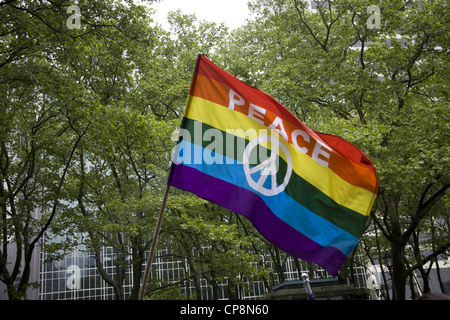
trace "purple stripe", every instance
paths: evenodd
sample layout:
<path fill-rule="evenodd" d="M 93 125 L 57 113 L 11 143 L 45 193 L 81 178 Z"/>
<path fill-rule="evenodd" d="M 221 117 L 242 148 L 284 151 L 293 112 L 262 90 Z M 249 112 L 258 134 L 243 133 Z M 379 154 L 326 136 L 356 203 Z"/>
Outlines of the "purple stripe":
<path fill-rule="evenodd" d="M 179 164 L 178 165 L 172 164 L 171 173 L 169 179 L 169 184 L 184 190 L 192 192 L 201 198 L 216 203 L 249 219 L 260 233 L 269 241 L 286 252 L 301 259 L 320 265 L 332 275 L 336 276 L 340 268 L 345 261 L 347 257 L 334 247 L 324 247 L 316 243 L 281 220 L 273 214 L 261 198 L 256 194 L 246 189 L 234 185 L 203 173 L 195 169 Z"/>

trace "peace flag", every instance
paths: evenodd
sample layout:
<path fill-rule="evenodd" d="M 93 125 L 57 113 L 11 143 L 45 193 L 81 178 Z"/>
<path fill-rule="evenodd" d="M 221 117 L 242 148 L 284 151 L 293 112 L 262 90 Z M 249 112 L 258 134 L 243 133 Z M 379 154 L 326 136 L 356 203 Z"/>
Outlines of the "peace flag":
<path fill-rule="evenodd" d="M 351 252 L 357 245 L 363 232 L 379 186 L 378 179 L 374 165 L 363 152 L 348 142 L 338 137 L 313 131 L 306 126 L 287 109 L 265 92 L 244 83 L 208 60 L 203 54 L 198 57 L 180 130 L 178 142 L 174 150 L 168 184 L 193 193 L 202 198 L 217 204 L 248 218 L 259 232 L 269 241 L 289 254 L 321 266 L 335 276 Z"/>

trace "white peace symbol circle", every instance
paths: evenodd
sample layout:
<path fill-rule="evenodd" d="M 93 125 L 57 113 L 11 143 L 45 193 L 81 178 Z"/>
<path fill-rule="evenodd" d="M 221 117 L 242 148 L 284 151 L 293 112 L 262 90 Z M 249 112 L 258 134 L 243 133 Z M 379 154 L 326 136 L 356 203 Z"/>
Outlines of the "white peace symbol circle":
<path fill-rule="evenodd" d="M 266 135 L 262 135 L 249 142 L 244 151 L 243 158 L 243 167 L 248 184 L 255 190 L 266 196 L 274 196 L 284 191 L 290 179 L 292 172 L 292 161 L 291 156 L 286 146 L 277 139 Z M 250 167 L 250 155 L 252 150 L 259 144 L 266 141 L 271 142 L 275 140 L 277 141 L 272 144 L 276 146 L 270 150 L 272 150 L 270 157 L 254 167 Z M 276 162 L 279 150 L 278 146 L 282 149 L 286 156 L 287 166 L 286 174 L 282 184 L 277 186 L 277 172 L 278 170 Z M 258 180 L 257 181 L 253 180 L 252 175 L 257 172 L 262 172 Z M 269 176 L 271 177 L 271 184 L 270 188 L 263 187 Z"/>

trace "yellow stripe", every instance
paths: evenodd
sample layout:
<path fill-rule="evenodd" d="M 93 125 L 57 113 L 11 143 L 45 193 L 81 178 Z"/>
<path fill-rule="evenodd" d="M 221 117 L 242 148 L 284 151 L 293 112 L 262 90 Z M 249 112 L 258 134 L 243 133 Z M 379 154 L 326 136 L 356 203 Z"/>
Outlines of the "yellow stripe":
<path fill-rule="evenodd" d="M 317 162 L 307 155 L 298 151 L 294 146 L 283 139 L 279 139 L 288 149 L 292 158 L 293 170 L 300 176 L 338 203 L 361 214 L 368 216 L 372 205 L 376 195 L 365 189 L 350 184 L 341 178 L 331 170 Z M 220 130 L 225 131 L 229 129 L 235 130 L 235 134 L 240 137 L 250 139 L 245 134 L 250 129 L 254 129 L 258 135 L 258 130 L 268 128 L 263 125 L 241 113 L 230 110 L 225 107 L 202 98 L 192 96 L 188 105 L 185 116 L 191 119 L 205 123 Z M 281 156 L 286 160 L 285 154 L 281 151 Z"/>

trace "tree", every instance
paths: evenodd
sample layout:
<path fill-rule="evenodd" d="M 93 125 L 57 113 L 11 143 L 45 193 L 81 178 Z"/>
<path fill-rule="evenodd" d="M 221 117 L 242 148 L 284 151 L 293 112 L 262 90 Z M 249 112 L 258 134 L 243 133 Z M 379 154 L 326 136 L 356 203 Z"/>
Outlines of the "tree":
<path fill-rule="evenodd" d="M 130 299 L 137 299 L 139 293 L 144 254 L 149 245 L 157 214 L 161 200 L 163 180 L 169 159 L 168 141 L 172 129 L 167 122 L 154 120 L 154 114 L 142 115 L 132 110 L 113 109 L 102 111 L 88 139 L 90 143 L 85 143 L 80 151 L 79 170 L 73 173 L 77 175 L 74 185 L 74 197 L 78 205 L 78 209 L 69 212 L 71 220 L 79 215 L 78 228 L 79 232 L 88 234 L 87 245 L 95 254 L 97 267 L 105 281 L 114 288 L 117 299 L 123 300 L 125 296 L 123 290 L 126 267 L 133 270 L 133 287 Z M 114 248 L 115 257 L 116 279 L 107 273 L 100 258 L 101 249 L 107 246 Z"/>
<path fill-rule="evenodd" d="M 187 271 L 184 280 L 194 284 L 197 299 L 202 299 L 201 278 L 205 279 L 212 289 L 212 299 L 219 299 L 219 285 L 227 283 L 229 299 L 239 299 L 241 290 L 245 290 L 243 278 L 256 279 L 267 275 L 267 271 L 263 268 L 256 266 L 254 262 L 260 259 L 259 255 L 252 252 L 251 248 L 255 240 L 253 236 L 242 231 L 240 219 L 236 214 L 227 210 L 186 193 L 174 191 L 168 203 L 168 213 L 165 221 L 166 245 L 171 248 L 171 254 L 179 261 L 185 261 Z"/>
<path fill-rule="evenodd" d="M 428 262 L 436 263 L 437 256 L 449 253 L 449 175 L 448 42 L 445 22 L 448 18 L 448 4 L 444 1 L 315 1 L 315 11 L 306 10 L 306 2 L 298 0 L 255 0 L 250 4 L 257 18 L 229 35 L 223 25 L 196 21 L 196 16 L 170 13 L 171 33 L 150 26 L 151 14 L 147 8 L 132 1 L 86 1 L 76 7 L 67 1 L 8 0 L 0 2 L 0 42 L 0 209 L 1 217 L 0 280 L 6 284 L 10 299 L 22 299 L 29 285 L 30 260 L 44 236 L 86 234 L 85 243 L 97 256 L 97 266 L 105 281 L 114 287 L 117 299 L 125 298 L 122 288 L 125 268 L 132 268 L 135 282 L 130 299 L 137 296 L 144 254 L 149 244 L 168 169 L 172 132 L 182 117 L 197 53 L 201 52 L 241 79 L 268 92 L 287 107 L 312 129 L 341 136 L 365 151 L 377 166 L 381 188 L 371 215 L 371 222 L 364 241 L 370 243 L 373 229 L 382 236 L 377 256 L 391 248 L 394 259 L 394 278 L 399 298 L 404 299 L 407 279 L 416 269 L 426 278 Z M 173 191 L 167 209 L 167 221 L 161 232 L 162 244 L 175 244 L 173 254 L 186 258 L 194 283 L 203 276 L 214 288 L 227 277 L 231 288 L 241 287 L 238 274 L 269 276 L 251 263 L 267 245 L 274 258 L 280 253 L 262 240 L 247 222 L 237 216 L 180 191 Z M 116 249 L 115 277 L 107 273 L 98 255 L 104 244 Z M 71 248 L 79 239 L 64 244 L 44 243 L 51 250 Z M 283 259 L 276 259 L 282 275 Z M 192 247 L 197 248 L 197 255 L 191 256 Z"/>
<path fill-rule="evenodd" d="M 61 68 L 55 67 L 56 61 L 55 57 L 61 49 L 56 45 L 60 39 L 67 37 L 61 26 L 64 17 L 58 9 L 37 2 L 7 1 L 1 3 L 0 10 L 3 17 L 0 28 L 2 48 L 0 59 L 1 112 L 0 139 L 1 144 L 0 171 L 1 243 L 0 256 L 0 279 L 6 284 L 9 299 L 19 299 L 23 297 L 28 286 L 30 271 L 30 262 L 35 249 L 43 235 L 50 225 L 58 209 L 68 169 L 73 159 L 74 154 L 89 125 L 81 122 L 79 110 L 84 108 L 78 99 L 63 100 L 67 93 L 66 88 L 77 87 L 72 78 L 64 76 Z M 40 210 L 44 207 L 49 209 L 40 217 Z M 74 126 L 78 126 L 78 131 L 73 130 Z M 15 246 L 8 246 L 12 241 Z"/>
<path fill-rule="evenodd" d="M 144 8 L 132 5 L 128 8 L 118 5 L 117 10 L 123 9 L 112 14 L 112 18 L 118 20 L 118 24 L 124 23 L 123 29 L 111 30 L 102 37 L 95 39 L 89 56 L 80 61 L 81 65 L 94 66 L 92 76 L 84 80 L 99 100 L 99 104 L 88 115 L 92 125 L 87 137 L 77 153 L 77 160 L 72 167 L 70 185 L 68 189 L 67 200 L 71 203 L 76 203 L 76 207 L 70 207 L 59 222 L 58 228 L 75 224 L 77 232 L 88 235 L 84 243 L 89 251 L 95 253 L 96 265 L 102 278 L 113 287 L 117 299 L 122 300 L 126 298 L 123 288 L 125 280 L 125 269 L 130 268 L 133 272 L 133 280 L 131 293 L 128 299 L 137 299 L 139 291 L 144 257 L 145 252 L 152 240 L 150 236 L 153 225 L 162 183 L 165 178 L 170 152 L 170 135 L 174 128 L 170 118 L 158 113 L 165 105 L 159 106 L 161 102 L 150 99 L 159 92 L 148 85 L 160 75 L 155 69 L 159 62 L 156 58 L 155 49 L 158 45 L 156 38 L 157 31 L 150 28 L 149 12 Z M 104 263 L 100 258 L 102 249 L 107 246 L 114 248 L 114 274 L 108 273 Z"/>
<path fill-rule="evenodd" d="M 62 199 L 67 200 L 66 184 L 80 154 L 80 149 L 100 107 L 110 105 L 134 86 L 132 75 L 133 66 L 131 57 L 137 53 L 131 43 L 152 45 L 154 35 L 148 25 L 148 17 L 142 7 L 118 1 L 86 1 L 74 10 L 81 12 L 81 16 L 71 15 L 68 1 L 1 1 L 0 8 L 3 19 L 0 26 L 2 49 L 0 54 L 1 118 L 0 188 L 1 226 L 0 279 L 6 284 L 10 299 L 22 299 L 29 284 L 30 261 L 36 247 L 64 208 Z"/>
<path fill-rule="evenodd" d="M 256 274 L 255 268 L 251 264 L 251 255 L 247 252 L 248 240 L 238 232 L 238 227 L 231 213 L 226 211 L 215 205 L 208 204 L 194 195 L 172 188 L 168 201 L 161 234 L 161 242 L 171 249 L 169 255 L 186 262 L 185 268 L 190 270 L 185 275 L 187 281 L 192 281 L 196 289 L 196 299 L 202 299 L 200 280 L 205 279 L 212 288 L 214 299 L 219 297 L 219 284 L 227 279 L 231 295 L 238 297 L 237 289 L 243 282 L 238 280 L 238 274 Z M 175 97 L 182 97 L 185 103 L 193 73 L 197 54 L 201 52 L 210 57 L 215 57 L 218 53 L 217 48 L 227 34 L 227 30 L 224 26 L 204 21 L 198 22 L 195 15 L 184 15 L 179 11 L 169 13 L 168 19 L 171 26 L 171 33 L 161 39 L 161 47 L 157 49 L 165 59 L 162 63 L 162 77 L 157 81 L 166 89 L 161 93 L 169 102 Z M 184 112 L 184 104 L 173 105 L 163 113 L 178 116 L 178 125 Z M 160 294 L 167 286 L 157 287 L 152 283 L 148 291 L 150 297 Z"/>
<path fill-rule="evenodd" d="M 371 214 L 373 221 L 391 243 L 394 259 L 394 277 L 399 299 L 404 299 L 407 275 L 424 263 L 449 250 L 448 227 L 445 217 L 448 216 L 449 163 L 448 124 L 448 93 L 446 87 L 448 68 L 447 38 L 443 21 L 448 20 L 447 4 L 443 1 L 428 2 L 402 1 L 379 2 L 367 1 L 316 1 L 314 11 L 308 10 L 305 1 L 262 0 L 251 2 L 257 19 L 236 32 L 226 44 L 222 58 L 223 63 L 243 78 L 267 92 L 284 104 L 312 129 L 341 136 L 363 150 L 375 163 L 380 179 L 380 191 Z M 424 256 L 423 241 L 413 241 L 414 232 L 423 232 L 429 218 L 434 216 L 433 225 L 439 232 L 439 240 Z M 406 254 L 410 244 L 417 254 Z M 381 11 L 380 15 L 372 9 L 374 5 Z"/>
<path fill-rule="evenodd" d="M 67 219 L 61 221 L 65 224 L 78 216 L 78 230 L 89 235 L 87 245 L 96 255 L 96 264 L 103 279 L 114 288 L 117 299 L 125 299 L 123 288 L 125 277 L 125 271 L 128 267 L 133 270 L 133 284 L 130 299 L 138 299 L 145 252 L 154 239 L 151 237 L 168 173 L 170 152 L 175 143 L 170 139 L 181 118 L 194 66 L 187 63 L 195 60 L 195 54 L 187 54 L 196 49 L 199 32 L 207 33 L 216 26 L 200 24 L 199 31 L 192 25 L 196 18 L 177 14 L 171 14 L 173 27 L 178 30 L 189 30 L 189 34 L 172 40 L 167 32 L 158 29 L 159 41 L 150 47 L 145 44 L 128 42 L 113 44 L 107 49 L 117 53 L 114 59 L 100 60 L 104 64 L 99 70 L 108 70 L 108 76 L 114 79 L 110 87 L 106 85 L 108 95 L 98 108 L 91 113 L 92 127 L 79 153 L 79 160 L 73 170 L 72 201 L 78 204 L 77 209 L 68 211 Z M 107 274 L 100 258 L 101 249 L 106 246 L 114 248 L 116 277 Z M 105 55 L 101 46 L 97 48 L 99 57 Z M 129 58 L 122 61 L 118 58 L 126 52 Z M 133 48 L 133 54 L 129 53 L 127 48 Z"/>

